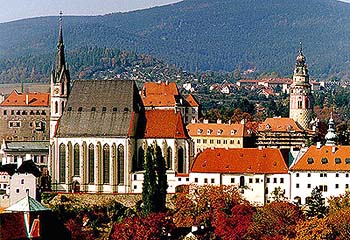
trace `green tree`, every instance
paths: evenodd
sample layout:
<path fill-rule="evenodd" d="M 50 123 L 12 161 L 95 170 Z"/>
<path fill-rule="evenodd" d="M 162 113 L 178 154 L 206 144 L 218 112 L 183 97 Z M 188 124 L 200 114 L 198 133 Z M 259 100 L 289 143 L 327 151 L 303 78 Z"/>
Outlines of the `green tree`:
<path fill-rule="evenodd" d="M 325 205 L 324 200 L 322 196 L 322 191 L 317 187 L 316 187 L 312 190 L 311 195 L 311 196 L 307 202 L 308 209 L 307 210 L 307 215 L 311 217 L 315 217 L 316 216 L 320 218 L 325 216 L 327 213 L 327 209 Z"/>
<path fill-rule="evenodd" d="M 145 171 L 144 176 L 142 196 L 143 204 L 142 210 L 144 215 L 147 215 L 153 212 L 162 212 L 166 210 L 165 204 L 166 200 L 167 180 L 165 164 L 165 161 L 162 155 L 160 147 L 156 143 L 151 146 L 147 147 L 145 155 Z"/>

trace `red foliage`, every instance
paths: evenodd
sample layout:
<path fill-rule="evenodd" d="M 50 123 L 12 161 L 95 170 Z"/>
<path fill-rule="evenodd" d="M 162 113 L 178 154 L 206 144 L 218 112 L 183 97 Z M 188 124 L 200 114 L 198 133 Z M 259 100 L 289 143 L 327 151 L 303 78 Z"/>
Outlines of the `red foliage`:
<path fill-rule="evenodd" d="M 217 216 L 212 225 L 215 227 L 215 234 L 223 239 L 230 239 L 234 240 L 243 239 L 243 238 L 247 232 L 248 228 L 251 223 L 253 214 L 255 213 L 255 209 L 250 205 L 246 204 L 234 205 L 231 210 L 231 214 L 227 214 L 222 211 L 218 211 Z"/>
<path fill-rule="evenodd" d="M 65 224 L 65 227 L 70 231 L 72 240 L 78 240 L 83 239 L 90 240 L 95 239 L 91 230 L 87 230 L 83 229 L 82 222 L 77 218 L 73 219 L 69 219 Z"/>
<path fill-rule="evenodd" d="M 143 218 L 139 217 L 128 218 L 124 219 L 122 223 L 115 223 L 114 225 L 109 239 L 114 240 L 139 239 L 158 239 L 163 236 L 165 236 L 174 229 L 174 225 L 171 218 L 168 214 L 164 213 L 150 213 L 147 217 Z"/>

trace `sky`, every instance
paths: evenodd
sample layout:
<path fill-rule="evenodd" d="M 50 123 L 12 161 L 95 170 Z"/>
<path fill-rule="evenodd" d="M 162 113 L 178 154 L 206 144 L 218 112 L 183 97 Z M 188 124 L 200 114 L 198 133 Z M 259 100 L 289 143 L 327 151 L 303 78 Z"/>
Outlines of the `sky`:
<path fill-rule="evenodd" d="M 61 10 L 64 15 L 101 15 L 116 12 L 122 12 L 153 7 L 178 2 L 182 0 L 0 0 L 0 23 L 21 19 L 42 16 L 57 16 Z"/>

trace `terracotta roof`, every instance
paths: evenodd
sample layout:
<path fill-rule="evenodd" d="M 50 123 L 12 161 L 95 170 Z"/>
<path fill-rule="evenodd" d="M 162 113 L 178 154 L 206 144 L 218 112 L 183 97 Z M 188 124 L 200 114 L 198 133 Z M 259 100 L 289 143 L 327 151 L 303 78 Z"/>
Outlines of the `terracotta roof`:
<path fill-rule="evenodd" d="M 191 123 L 187 125 L 188 134 L 192 137 L 197 136 L 206 136 L 227 137 L 237 137 L 250 136 L 249 132 L 248 134 L 248 130 L 243 124 L 239 124 L 211 123 Z M 210 134 L 207 133 L 210 132 Z"/>
<path fill-rule="evenodd" d="M 303 132 L 303 130 L 298 127 L 298 126 L 294 120 L 290 118 L 267 118 L 263 123 L 259 124 L 258 131 L 265 131 L 267 130 L 273 132 L 291 132 L 289 131 L 298 132 Z"/>
<path fill-rule="evenodd" d="M 256 80 L 252 79 L 254 80 L 250 79 L 243 79 L 238 81 L 241 83 L 256 83 L 260 82 L 260 80 Z"/>
<path fill-rule="evenodd" d="M 294 81 L 292 79 L 288 78 L 268 78 L 266 79 L 262 79 L 259 81 L 264 82 L 271 84 L 290 84 Z"/>
<path fill-rule="evenodd" d="M 187 134 L 184 125 L 180 112 L 176 112 L 173 110 L 147 110 L 145 112 L 146 124 L 143 136 L 143 138 L 170 138 L 183 139 L 187 138 Z"/>
<path fill-rule="evenodd" d="M 180 96 L 176 83 L 172 82 L 146 82 L 143 87 L 141 91 L 141 95 L 144 106 L 165 107 L 170 107 L 168 106 L 174 107 L 179 100 Z"/>
<path fill-rule="evenodd" d="M 199 103 L 198 102 L 194 97 L 192 94 L 189 94 L 186 99 L 187 103 L 188 101 L 189 106 L 194 107 L 199 107 Z"/>
<path fill-rule="evenodd" d="M 151 94 L 154 95 L 179 95 L 179 92 L 177 86 L 175 82 L 146 82 L 144 85 L 143 90 L 145 89 L 146 96 Z"/>
<path fill-rule="evenodd" d="M 192 172 L 211 173 L 265 173 L 271 174 L 288 173 L 288 168 L 279 149 L 271 149 L 265 148 L 261 149 L 253 148 L 226 149 L 220 148 L 214 149 L 206 149 L 197 155 L 191 170 Z"/>
<path fill-rule="evenodd" d="M 10 94 L 0 105 L 3 106 L 41 106 L 46 107 L 50 106 L 50 94 L 48 93 L 19 93 L 15 90 L 13 90 Z"/>
<path fill-rule="evenodd" d="M 350 171 L 350 146 L 322 146 L 320 149 L 315 146 L 311 146 L 306 152 L 290 169 L 292 171 Z"/>
<path fill-rule="evenodd" d="M 176 104 L 176 98 L 172 95 L 147 95 L 146 97 L 142 97 L 142 99 L 144 106 L 165 107 L 174 107 Z"/>

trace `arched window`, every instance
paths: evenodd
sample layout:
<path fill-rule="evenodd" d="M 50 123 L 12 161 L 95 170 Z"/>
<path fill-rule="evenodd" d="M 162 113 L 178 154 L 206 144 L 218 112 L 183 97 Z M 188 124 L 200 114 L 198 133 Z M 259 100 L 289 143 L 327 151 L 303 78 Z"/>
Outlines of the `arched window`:
<path fill-rule="evenodd" d="M 144 150 L 142 146 L 140 148 L 139 146 L 138 156 L 138 160 L 136 168 L 138 170 L 143 170 L 144 156 Z"/>
<path fill-rule="evenodd" d="M 55 105 L 55 110 L 54 111 L 56 115 L 58 112 L 58 102 L 56 100 Z"/>
<path fill-rule="evenodd" d="M 171 147 L 168 147 L 167 150 L 167 156 L 166 163 L 167 165 L 166 164 L 167 169 L 172 169 L 172 151 Z"/>
<path fill-rule="evenodd" d="M 74 167 L 73 165 L 74 173 L 73 171 L 74 176 L 80 176 L 80 148 L 78 144 L 75 144 L 74 147 L 74 160 L 73 158 Z"/>
<path fill-rule="evenodd" d="M 118 165 L 118 183 L 119 185 L 123 185 L 124 183 L 124 146 L 120 144 L 118 147 L 118 153 L 117 157 Z"/>
<path fill-rule="evenodd" d="M 109 184 L 110 182 L 110 148 L 108 144 L 105 144 L 103 148 L 103 183 L 105 184 Z"/>
<path fill-rule="evenodd" d="M 66 175 L 66 146 L 64 144 L 60 144 L 59 151 L 59 183 L 65 183 Z"/>
<path fill-rule="evenodd" d="M 178 173 L 184 173 L 185 168 L 184 163 L 184 151 L 182 147 L 181 146 L 178 150 Z"/>
<path fill-rule="evenodd" d="M 94 153 L 95 155 L 94 149 L 94 145 L 92 144 L 89 145 L 88 162 L 88 175 L 89 183 L 94 183 L 94 162 L 95 158 Z"/>

